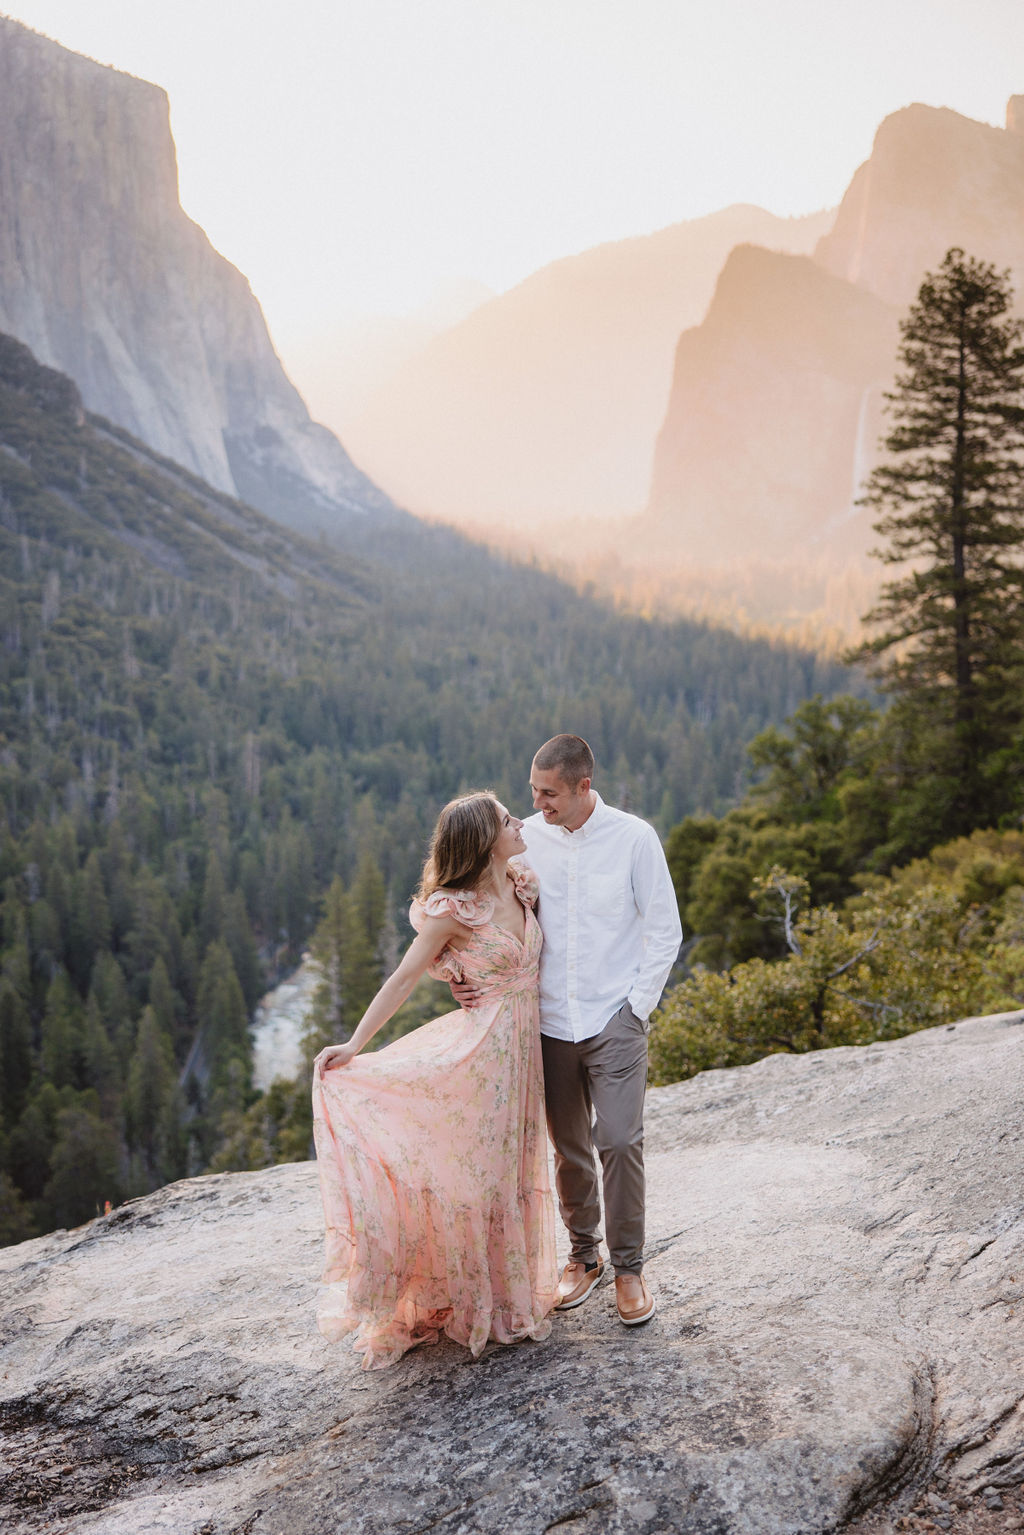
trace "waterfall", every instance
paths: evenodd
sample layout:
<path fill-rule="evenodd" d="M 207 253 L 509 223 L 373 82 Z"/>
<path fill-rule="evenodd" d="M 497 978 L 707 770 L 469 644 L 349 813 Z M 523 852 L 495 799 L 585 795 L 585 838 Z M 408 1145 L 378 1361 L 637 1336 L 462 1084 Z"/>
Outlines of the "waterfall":
<path fill-rule="evenodd" d="M 849 507 L 844 521 L 848 521 L 858 514 L 859 509 L 856 504 L 858 496 L 862 493 L 869 469 L 868 423 L 872 386 L 868 384 L 862 392 L 859 406 L 854 446 L 852 478 Z"/>

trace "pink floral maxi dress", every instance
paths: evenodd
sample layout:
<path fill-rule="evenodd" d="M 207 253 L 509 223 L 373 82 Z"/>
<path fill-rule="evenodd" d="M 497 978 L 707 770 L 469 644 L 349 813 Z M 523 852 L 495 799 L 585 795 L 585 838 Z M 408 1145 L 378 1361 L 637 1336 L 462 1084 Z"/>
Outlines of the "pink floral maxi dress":
<path fill-rule="evenodd" d="M 554 1218 L 547 1162 L 537 988 L 541 933 L 532 909 L 538 890 L 533 872 L 513 866 L 517 894 L 525 909 L 524 942 L 492 921 L 493 900 L 470 892 L 438 891 L 411 909 L 411 921 L 418 930 L 424 916 L 451 913 L 472 932 L 468 945 L 458 951 L 446 946 L 430 971 L 438 979 L 469 979 L 486 993 L 481 1006 L 447 1013 L 376 1052 L 359 1055 L 348 1065 L 313 1074 L 314 1132 L 326 1225 L 326 1268 L 317 1325 L 330 1340 L 355 1329 L 365 1369 L 387 1366 L 418 1342 L 436 1342 L 442 1331 L 478 1356 L 490 1338 L 504 1343 L 547 1336 L 557 1289 Z"/>

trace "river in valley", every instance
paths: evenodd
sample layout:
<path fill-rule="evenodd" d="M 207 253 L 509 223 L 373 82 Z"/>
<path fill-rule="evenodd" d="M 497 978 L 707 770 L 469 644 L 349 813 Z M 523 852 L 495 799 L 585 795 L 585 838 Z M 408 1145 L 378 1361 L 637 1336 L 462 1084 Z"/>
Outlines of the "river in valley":
<path fill-rule="evenodd" d="M 256 1007 L 253 1024 L 253 1084 L 258 1089 L 265 1092 L 276 1078 L 293 1079 L 303 1070 L 302 1038 L 320 977 L 320 970 L 308 952 L 299 967 L 262 998 Z"/>

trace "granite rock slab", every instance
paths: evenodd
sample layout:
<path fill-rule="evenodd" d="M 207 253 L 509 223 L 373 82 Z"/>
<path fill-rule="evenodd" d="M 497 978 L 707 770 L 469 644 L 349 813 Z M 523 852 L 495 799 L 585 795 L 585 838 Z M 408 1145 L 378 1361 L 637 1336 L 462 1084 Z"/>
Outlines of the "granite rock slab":
<path fill-rule="evenodd" d="M 315 1167 L 310 1163 L 182 1181 L 84 1226 L 0 1250 L 0 1519 L 7 1531 L 133 1535 L 375 1535 L 501 1531 L 505 1535 L 817 1535 L 839 1530 L 870 1509 L 911 1499 L 938 1474 L 967 1490 L 1016 1486 L 1024 1477 L 1024 1012 L 967 1021 L 881 1045 L 770 1059 L 650 1092 L 648 1103 L 649 1272 L 660 1306 L 651 1324 L 626 1330 L 618 1322 L 609 1280 L 579 1309 L 558 1317 L 546 1342 L 489 1348 L 478 1362 L 448 1342 L 416 1351 L 389 1371 L 363 1372 L 348 1343 L 327 1345 L 313 1324 L 322 1241 Z"/>

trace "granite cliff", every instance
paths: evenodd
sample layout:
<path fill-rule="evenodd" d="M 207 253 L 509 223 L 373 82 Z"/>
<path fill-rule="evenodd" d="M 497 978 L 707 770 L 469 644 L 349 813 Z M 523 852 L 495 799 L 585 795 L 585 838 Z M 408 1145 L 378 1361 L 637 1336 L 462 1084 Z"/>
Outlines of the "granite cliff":
<path fill-rule="evenodd" d="M 421 1350 L 386 1372 L 363 1374 L 347 1345 L 327 1346 L 312 1324 L 321 1241 L 315 1170 L 309 1163 L 175 1184 L 81 1227 L 0 1251 L 0 1443 L 0 1514 L 12 1535 L 242 1535 L 392 1535 L 397 1530 L 577 1535 L 825 1535 L 834 1532 L 1017 1530 L 1024 1465 L 1024 1143 L 1019 1133 L 1024 1013 L 961 1022 L 882 1044 L 765 1060 L 651 1092 L 648 1105 L 649 1271 L 660 1292 L 660 1312 L 646 1328 L 622 1330 L 606 1283 L 541 1344 L 489 1348 L 477 1364 L 452 1344 Z"/>
<path fill-rule="evenodd" d="M 0 17 L 0 328 L 28 345 L 39 360 L 73 377 L 88 409 L 103 415 L 215 486 L 306 532 L 356 517 L 386 514 L 390 503 L 354 465 L 332 434 L 313 422 L 274 351 L 259 305 L 241 273 L 219 254 L 180 207 L 167 97 L 159 88 L 75 54 L 8 18 Z"/>
<path fill-rule="evenodd" d="M 827 270 L 903 309 L 914 299 L 924 273 L 939 264 L 950 246 L 959 245 L 972 255 L 1008 270 L 1024 313 L 1024 126 L 1016 97 L 1009 102 L 1005 130 L 969 119 L 953 111 L 916 104 L 887 117 L 878 128 L 869 160 L 855 172 L 832 229 L 819 241 L 814 258 Z"/>
<path fill-rule="evenodd" d="M 862 467 L 879 436 L 882 383 L 891 371 L 897 340 L 896 312 L 876 297 L 826 272 L 811 260 L 743 245 L 729 256 L 704 324 L 683 334 L 678 347 L 669 409 L 656 445 L 649 509 L 638 527 L 666 554 L 709 564 L 736 556 L 737 540 L 745 558 L 806 560 L 823 547 L 837 555 L 861 553 L 871 518 L 856 504 L 859 454 Z"/>
<path fill-rule="evenodd" d="M 672 393 L 655 452 L 649 506 L 637 529 L 640 551 L 667 548 L 732 569 L 752 557 L 774 557 L 780 572 L 818 559 L 824 574 L 862 564 L 873 541 L 870 517 L 853 505 L 864 478 L 877 459 L 884 391 L 893 386 L 898 319 L 915 296 L 924 275 L 955 245 L 1010 272 L 1024 312 L 1024 122 L 1012 99 L 1004 131 L 948 111 L 915 105 L 888 117 L 879 128 L 869 161 L 856 172 L 830 232 L 817 245 L 812 261 L 761 251 L 737 252 L 722 274 L 706 319 L 679 340 Z"/>

